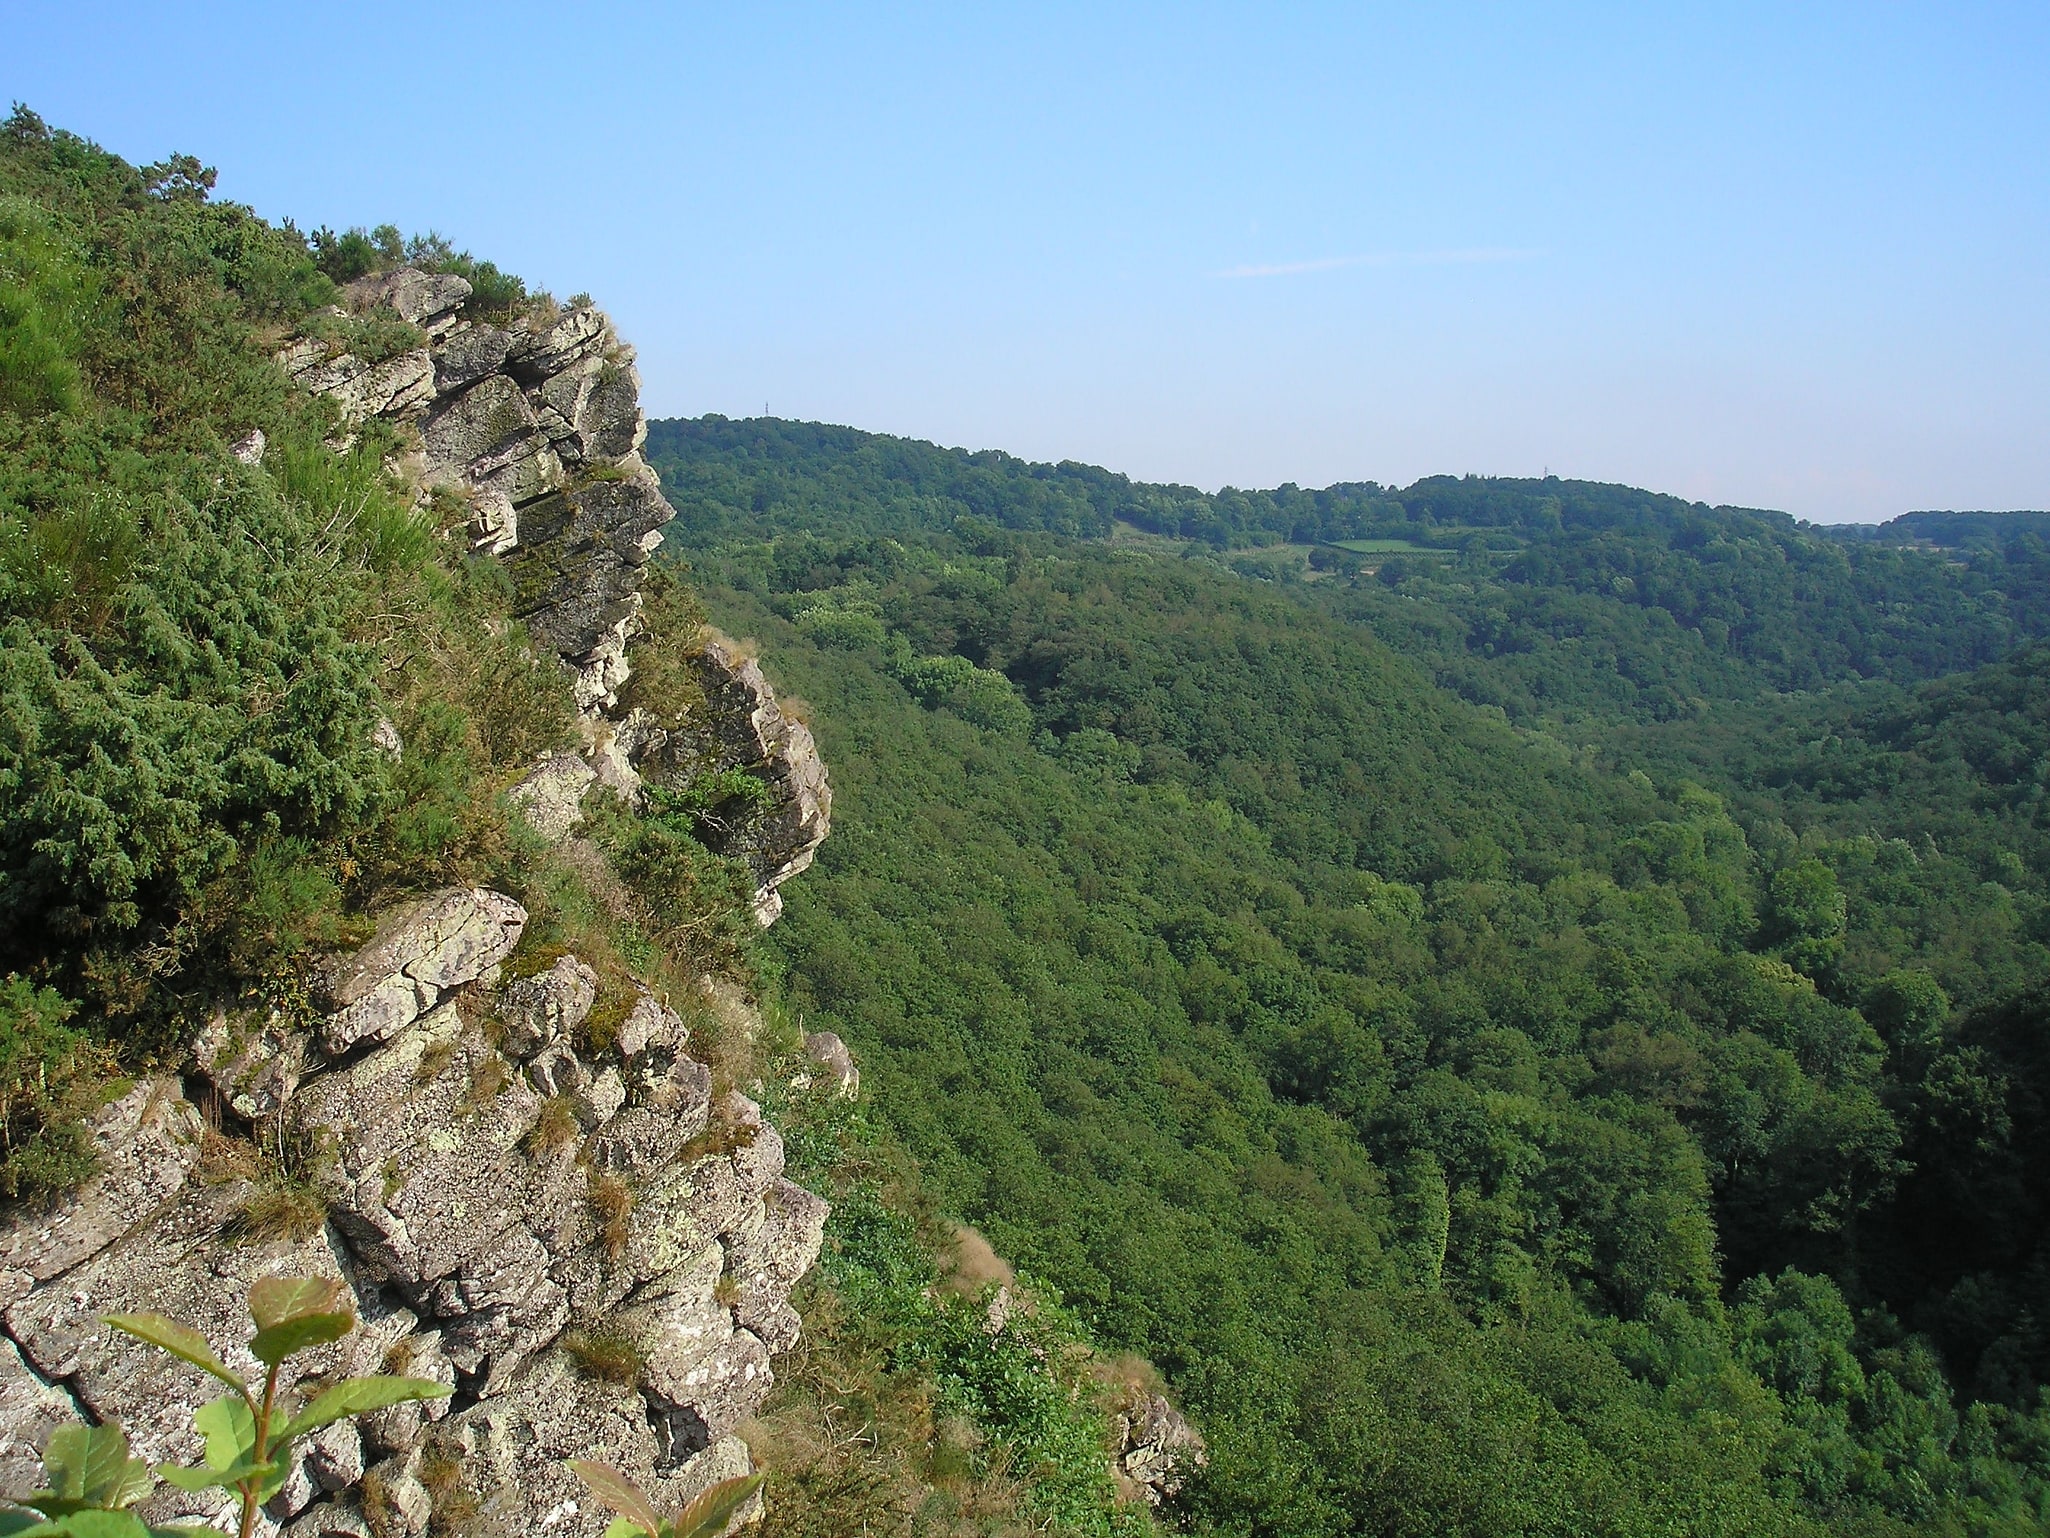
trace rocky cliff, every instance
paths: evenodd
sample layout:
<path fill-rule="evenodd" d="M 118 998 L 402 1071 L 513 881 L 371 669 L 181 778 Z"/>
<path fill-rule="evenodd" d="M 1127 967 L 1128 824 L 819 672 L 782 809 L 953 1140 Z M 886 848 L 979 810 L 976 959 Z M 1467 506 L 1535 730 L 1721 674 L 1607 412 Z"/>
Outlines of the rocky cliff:
<path fill-rule="evenodd" d="M 632 354 L 603 312 L 587 304 L 545 305 L 493 320 L 467 314 L 471 285 L 461 277 L 402 268 L 359 280 L 344 292 L 344 305 L 282 350 L 278 360 L 304 388 L 335 403 L 344 431 L 376 418 L 396 425 L 408 450 L 393 467 L 415 484 L 424 504 L 438 492 L 465 503 L 469 544 L 504 561 L 515 585 L 515 615 L 576 674 L 576 698 L 587 719 L 584 783 L 603 781 L 630 798 L 638 793 L 640 767 L 652 758 L 667 772 L 743 771 L 766 787 L 766 809 L 713 841 L 747 862 L 757 877 L 756 916 L 769 924 L 782 909 L 776 888 L 806 866 L 830 827 L 831 791 L 809 730 L 781 710 L 758 665 L 721 638 L 710 637 L 693 660 L 705 707 L 681 723 L 659 724 L 645 709 L 621 708 L 621 690 L 631 675 L 629 650 L 641 624 L 643 571 L 674 514 L 640 452 L 647 431 Z M 559 759 L 546 772 L 547 785 L 521 793 L 554 804 L 550 826 L 574 824 L 578 771 Z M 375 362 L 350 331 L 376 317 L 411 328 L 414 346 Z"/>
<path fill-rule="evenodd" d="M 183 1072 L 143 1080 L 101 1112 L 93 1129 L 100 1173 L 59 1207 L 0 1227 L 0 1490 L 34 1486 L 34 1453 L 55 1423 L 78 1415 L 121 1420 L 143 1458 L 188 1461 L 199 1451 L 190 1412 L 212 1396 L 198 1372 L 102 1327 L 105 1313 L 150 1308 L 194 1324 L 243 1369 L 241 1310 L 249 1281 L 265 1273 L 339 1276 L 353 1292 L 364 1328 L 307 1360 L 312 1374 L 398 1370 L 450 1384 L 451 1400 L 384 1411 L 314 1438 L 269 1512 L 274 1532 L 418 1537 L 437 1510 L 476 1533 L 598 1535 L 607 1524 L 562 1460 L 593 1455 L 625 1469 L 668 1506 L 750 1464 L 734 1428 L 761 1405 L 802 1326 L 788 1300 L 820 1246 L 827 1204 L 784 1179 L 781 1138 L 742 1092 L 719 1092 L 687 1019 L 642 984 L 607 984 L 573 953 L 514 963 L 528 915 L 510 895 L 453 887 L 382 912 L 370 942 L 317 968 L 307 996 L 220 1006 L 192 1044 Z M 594 786 L 637 802 L 644 768 L 672 784 L 735 771 L 760 785 L 726 842 L 755 874 L 757 919 L 774 921 L 780 884 L 805 866 L 829 827 L 830 790 L 808 730 L 784 714 L 756 663 L 713 635 L 689 659 L 701 697 L 666 723 L 619 703 L 641 617 L 641 574 L 673 513 L 638 452 L 644 431 L 632 358 L 601 311 L 582 305 L 490 321 L 465 314 L 462 278 L 403 269 L 354 284 L 342 309 L 288 344 L 279 360 L 304 388 L 333 402 L 344 435 L 379 417 L 394 425 L 423 508 L 462 504 L 471 548 L 506 563 L 527 631 L 572 670 L 583 744 L 538 763 L 513 796 L 544 836 L 569 838 Z M 162 1490 L 150 1514 L 216 1516 L 218 1500 Z M 760 1025 L 730 984 L 699 984 L 726 1019 Z M 367 320 L 386 346 L 356 348 Z M 235 452 L 260 461 L 255 437 Z"/>

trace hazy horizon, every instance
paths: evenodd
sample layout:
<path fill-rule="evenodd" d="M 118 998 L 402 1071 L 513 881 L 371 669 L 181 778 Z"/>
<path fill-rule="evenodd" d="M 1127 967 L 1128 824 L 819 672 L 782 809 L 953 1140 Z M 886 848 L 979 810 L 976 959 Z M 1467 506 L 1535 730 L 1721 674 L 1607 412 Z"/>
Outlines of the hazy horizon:
<path fill-rule="evenodd" d="M 53 5 L 17 5 L 0 91 L 138 163 L 188 151 L 221 168 L 219 194 L 302 226 L 430 228 L 558 293 L 590 291 L 638 347 L 650 415 L 771 414 L 1104 467 L 1202 488 L 1552 472 L 1833 522 L 1879 522 L 1909 510 L 2050 507 L 2050 93 L 2050 14 L 2034 6 L 1721 8 L 1661 15 L 1598 5 L 1440 9 L 1041 6 L 983 15 L 900 7 L 600 7 L 575 16 L 536 7 L 356 8 L 342 27 L 316 14 L 243 7 Z"/>

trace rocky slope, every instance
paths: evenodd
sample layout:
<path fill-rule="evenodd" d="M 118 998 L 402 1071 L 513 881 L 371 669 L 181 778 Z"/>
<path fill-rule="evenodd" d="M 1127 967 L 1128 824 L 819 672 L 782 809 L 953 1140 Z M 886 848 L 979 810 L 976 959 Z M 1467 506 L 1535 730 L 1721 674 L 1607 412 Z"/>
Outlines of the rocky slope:
<path fill-rule="evenodd" d="M 317 1437 L 268 1513 L 278 1531 L 418 1538 L 438 1506 L 473 1533 L 597 1535 L 607 1522 L 562 1464 L 571 1455 L 610 1460 L 669 1505 L 750 1464 L 734 1428 L 760 1406 L 802 1326 L 788 1299 L 820 1245 L 827 1204 L 784 1179 L 781 1138 L 739 1091 L 717 1094 L 683 1016 L 645 989 L 600 1003 L 597 974 L 572 954 L 527 977 L 505 975 L 528 917 L 509 895 L 460 887 L 426 895 L 381 915 L 375 939 L 317 971 L 308 1003 L 222 1007 L 194 1043 L 185 1074 L 141 1081 L 97 1118 L 100 1174 L 53 1212 L 20 1215 L 0 1232 L 0 1489 L 29 1489 L 50 1426 L 77 1414 L 121 1420 L 143 1458 L 188 1461 L 199 1451 L 190 1412 L 213 1396 L 199 1373 L 102 1327 L 106 1312 L 153 1309 L 196 1325 L 245 1370 L 243 1298 L 259 1274 L 337 1275 L 354 1292 L 364 1329 L 305 1360 L 312 1374 L 400 1369 L 452 1385 L 450 1401 L 392 1409 Z M 345 434 L 375 416 L 397 423 L 423 507 L 448 494 L 467 504 L 471 547 L 507 563 L 527 630 L 574 671 L 585 745 L 539 763 L 514 796 L 545 836 L 568 838 L 594 785 L 637 802 L 643 768 L 658 760 L 665 778 L 735 770 L 761 783 L 760 813 L 735 826 L 729 843 L 756 874 L 759 921 L 779 913 L 778 886 L 805 866 L 829 827 L 830 790 L 808 730 L 784 715 L 758 666 L 715 636 L 690 661 L 703 697 L 667 726 L 619 702 L 640 620 L 642 571 L 672 513 L 638 451 L 645 430 L 631 357 L 602 313 L 586 306 L 493 323 L 464 315 L 465 280 L 403 269 L 358 282 L 328 326 L 291 341 L 279 359 L 302 386 L 335 402 Z M 413 345 L 379 358 L 348 350 L 349 324 L 369 318 Z M 150 1514 L 216 1514 L 217 1499 L 163 1490 Z M 727 984 L 700 982 L 727 1017 L 749 1012 Z M 843 1048 L 821 1043 L 825 1070 L 852 1088 Z M 236 452 L 259 461 L 265 445 L 255 436 Z"/>

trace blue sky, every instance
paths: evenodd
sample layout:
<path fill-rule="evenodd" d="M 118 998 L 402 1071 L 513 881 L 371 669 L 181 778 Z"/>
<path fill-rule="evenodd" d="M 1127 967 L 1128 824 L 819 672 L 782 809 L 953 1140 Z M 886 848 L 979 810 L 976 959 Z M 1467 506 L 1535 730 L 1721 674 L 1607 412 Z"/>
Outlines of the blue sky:
<path fill-rule="evenodd" d="M 221 167 L 220 192 L 302 225 L 430 227 L 560 293 L 589 290 L 638 346 L 650 415 L 775 412 L 1214 487 L 1471 472 L 1582 475 L 1843 521 L 1926 507 L 2050 507 L 2050 5 L 1053 6 L 126 6 L 10 0 L 0 54 L 0 92 L 138 162 L 185 150 Z"/>

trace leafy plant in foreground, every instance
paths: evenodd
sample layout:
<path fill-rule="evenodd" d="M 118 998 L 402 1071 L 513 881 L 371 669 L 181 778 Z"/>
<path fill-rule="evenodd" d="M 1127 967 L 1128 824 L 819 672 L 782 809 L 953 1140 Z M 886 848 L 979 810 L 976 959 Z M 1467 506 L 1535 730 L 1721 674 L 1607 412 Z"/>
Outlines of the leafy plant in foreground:
<path fill-rule="evenodd" d="M 764 1475 L 753 1474 L 715 1483 L 692 1500 L 672 1519 L 661 1518 L 646 1495 L 627 1475 L 608 1465 L 588 1460 L 570 1460 L 567 1465 L 599 1498 L 621 1515 L 606 1530 L 605 1538 L 719 1538 L 743 1506 L 763 1484 Z"/>
<path fill-rule="evenodd" d="M 0 1534 L 72 1535 L 76 1538 L 132 1538 L 143 1533 L 160 1538 L 199 1533 L 200 1529 L 185 1527 L 148 1527 L 125 1509 L 148 1492 L 151 1481 L 144 1461 L 130 1457 L 126 1435 L 118 1425 L 109 1423 L 94 1427 L 67 1424 L 53 1432 L 42 1458 L 48 1487 L 19 1498 L 19 1509 L 0 1512 Z"/>
<path fill-rule="evenodd" d="M 446 1396 L 450 1388 L 434 1381 L 382 1375 L 343 1379 L 288 1417 L 279 1402 L 278 1383 L 283 1362 L 301 1351 L 341 1339 L 358 1323 L 339 1279 L 267 1276 L 251 1285 L 248 1304 L 256 1329 L 248 1348 L 266 1369 L 260 1384 L 247 1383 L 222 1360 L 200 1332 L 156 1313 L 107 1315 L 103 1322 L 198 1367 L 235 1390 L 195 1411 L 194 1425 L 206 1442 L 202 1463 L 194 1468 L 162 1464 L 154 1472 L 189 1493 L 224 1487 L 240 1498 L 240 1538 L 251 1538 L 259 1506 L 281 1488 L 290 1472 L 292 1444 L 334 1422 L 410 1401 Z M 59 1429 L 44 1460 L 52 1487 L 19 1500 L 48 1520 L 23 1522 L 17 1514 L 0 1515 L 0 1534 L 71 1534 L 78 1538 L 125 1538 L 184 1529 L 149 1529 L 125 1510 L 148 1491 L 148 1472 L 140 1460 L 128 1458 L 126 1438 L 115 1426 Z"/>

